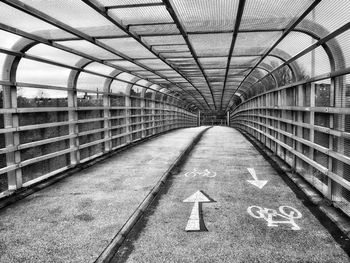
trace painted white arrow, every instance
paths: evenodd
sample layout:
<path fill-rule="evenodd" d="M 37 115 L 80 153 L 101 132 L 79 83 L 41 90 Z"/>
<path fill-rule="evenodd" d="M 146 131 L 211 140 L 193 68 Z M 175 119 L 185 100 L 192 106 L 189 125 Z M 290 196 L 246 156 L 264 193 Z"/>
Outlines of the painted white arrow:
<path fill-rule="evenodd" d="M 253 168 L 247 168 L 247 169 L 254 179 L 255 180 L 248 180 L 246 181 L 253 185 L 259 188 L 260 189 L 261 189 L 265 186 L 268 181 L 266 180 L 258 180 L 257 176 L 255 172 L 255 169 Z"/>
<path fill-rule="evenodd" d="M 184 200 L 183 201 L 183 202 L 187 202 L 194 203 L 194 205 L 192 209 L 191 214 L 187 223 L 187 225 L 185 229 L 187 232 L 192 231 L 207 231 L 207 229 L 205 226 L 201 210 L 202 206 L 202 203 L 205 203 L 216 202 L 204 193 L 199 190 L 192 195 Z"/>

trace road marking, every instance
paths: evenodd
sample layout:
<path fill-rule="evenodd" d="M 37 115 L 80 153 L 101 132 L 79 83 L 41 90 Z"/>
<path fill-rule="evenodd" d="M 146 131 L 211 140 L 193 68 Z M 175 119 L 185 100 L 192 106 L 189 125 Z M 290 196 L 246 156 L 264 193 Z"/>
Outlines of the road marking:
<path fill-rule="evenodd" d="M 300 230 L 300 227 L 296 224 L 294 220 L 299 219 L 303 216 L 302 215 L 298 210 L 292 207 L 288 206 L 280 206 L 279 209 L 279 214 L 276 209 L 275 211 L 274 209 L 262 208 L 258 206 L 252 206 L 248 207 L 247 211 L 252 217 L 260 219 L 264 219 L 269 224 L 266 224 L 270 227 L 278 227 L 278 224 L 290 224 L 292 230 Z M 284 220 L 275 220 L 279 218 L 281 218 Z"/>
<path fill-rule="evenodd" d="M 252 176 L 254 180 L 247 180 L 247 182 L 259 188 L 260 189 L 261 189 L 265 186 L 268 181 L 266 180 L 258 180 L 256 173 L 254 168 L 247 168 L 247 169 Z"/>
<path fill-rule="evenodd" d="M 189 232 L 200 231 L 208 231 L 204 223 L 202 212 L 201 213 L 202 207 L 202 203 L 208 203 L 215 202 L 215 201 L 203 192 L 199 190 L 184 200 L 183 201 L 183 202 L 187 202 L 194 203 L 189 219 L 186 226 L 185 231 Z"/>
<path fill-rule="evenodd" d="M 196 169 L 198 168 L 194 168 L 193 170 L 184 174 L 186 178 L 187 177 L 195 177 L 199 176 L 213 178 L 217 176 L 216 172 L 209 171 L 208 169 L 203 170 L 201 171 Z"/>

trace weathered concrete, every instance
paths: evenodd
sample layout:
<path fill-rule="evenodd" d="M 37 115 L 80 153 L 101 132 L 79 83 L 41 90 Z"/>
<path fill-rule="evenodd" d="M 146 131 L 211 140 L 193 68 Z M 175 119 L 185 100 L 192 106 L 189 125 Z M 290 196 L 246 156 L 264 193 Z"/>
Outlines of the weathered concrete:
<path fill-rule="evenodd" d="M 214 127 L 206 132 L 201 140 L 194 149 L 179 174 L 171 176 L 161 196 L 130 234 L 112 262 L 231 262 L 316 262 L 349 262 L 349 258 L 345 252 L 321 223 L 310 207 L 306 207 L 298 197 L 272 167 L 240 133 L 230 128 Z M 273 209 L 279 213 L 279 206 L 289 206 L 295 208 L 301 213 L 303 217 L 293 220 L 296 225 L 288 224 L 277 224 L 277 226 L 268 226 L 267 220 L 252 217 L 247 210 L 252 206 Z M 211 203 L 203 203 L 202 207 L 203 219 L 208 231 L 198 232 L 186 232 L 185 228 L 191 214 L 192 204 L 182 202 L 196 191 L 201 190 L 217 202 Z M 254 168 L 258 179 L 268 181 L 262 190 L 246 181 L 254 179 L 246 168 Z M 278 215 L 274 220 L 287 221 Z"/>
<path fill-rule="evenodd" d="M 180 154 L 205 127 L 176 130 L 136 146 L 98 164 L 82 171 L 75 175 L 64 179 L 53 185 L 33 194 L 18 202 L 0 210 L 0 262 L 8 263 L 15 262 L 93 262 L 107 246 L 159 179 Z"/>

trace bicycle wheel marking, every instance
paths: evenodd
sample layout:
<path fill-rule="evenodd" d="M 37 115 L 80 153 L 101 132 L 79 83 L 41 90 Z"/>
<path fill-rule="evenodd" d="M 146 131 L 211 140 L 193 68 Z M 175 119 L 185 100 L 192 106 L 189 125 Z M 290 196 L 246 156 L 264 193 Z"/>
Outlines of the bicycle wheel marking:
<path fill-rule="evenodd" d="M 295 223 L 295 219 L 299 219 L 303 216 L 302 215 L 298 210 L 292 207 L 288 206 L 280 206 L 278 210 L 279 210 L 279 212 L 276 210 L 267 208 L 263 208 L 258 206 L 250 206 L 247 210 L 248 214 L 255 218 L 260 219 L 264 219 L 269 227 L 278 227 L 279 224 L 290 224 L 292 230 L 300 230 L 300 227 Z"/>
<path fill-rule="evenodd" d="M 217 176 L 216 172 L 211 171 L 207 169 L 201 170 L 194 168 L 193 170 L 188 172 L 183 175 L 186 177 L 204 177 L 213 178 Z"/>

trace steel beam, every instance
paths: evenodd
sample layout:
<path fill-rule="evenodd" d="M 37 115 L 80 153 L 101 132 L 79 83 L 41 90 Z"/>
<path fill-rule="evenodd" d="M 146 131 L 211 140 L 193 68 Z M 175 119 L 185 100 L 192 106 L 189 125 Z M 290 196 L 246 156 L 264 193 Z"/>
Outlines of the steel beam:
<path fill-rule="evenodd" d="M 203 98 L 208 107 L 210 108 L 210 106 L 207 101 L 204 95 L 189 81 L 185 75 L 171 64 L 168 63 L 164 58 L 160 56 L 154 51 L 146 44 L 142 41 L 141 37 L 136 34 L 131 32 L 123 25 L 118 21 L 117 21 L 108 14 L 108 10 L 99 4 L 94 0 L 82 0 L 82 1 L 93 9 L 111 22 L 131 37 L 135 39 L 135 40 L 149 51 L 179 74 L 191 84 L 192 86 Z M 202 103 L 195 99 L 195 100 L 200 104 Z M 167 79 L 163 76 L 159 76 L 161 77 L 165 79 Z M 182 89 L 182 88 L 177 85 L 173 83 L 175 85 Z"/>
<path fill-rule="evenodd" d="M 135 64 L 140 67 L 145 69 L 154 74 L 158 75 L 162 78 L 166 79 L 166 77 L 157 74 L 151 69 L 139 63 L 133 59 L 121 53 L 105 44 L 90 36 L 66 24 L 65 24 L 58 20 L 40 11 L 17 0 L 0 0 L 10 6 L 35 17 L 52 25 L 72 34 L 78 37 L 79 39 L 87 41 L 106 50 L 107 51 Z M 201 104 L 196 98 L 189 94 L 192 97 L 201 105 Z M 129 33 L 132 36 L 130 32 L 126 31 L 124 27 L 121 27 L 124 31 Z M 109 20 L 116 22 L 115 20 L 109 17 Z M 89 3 L 94 6 L 89 0 L 85 0 Z M 102 11 L 96 7 L 100 12 Z M 177 86 L 175 82 L 173 84 Z M 105 12 L 104 14 L 108 16 Z"/>
<path fill-rule="evenodd" d="M 322 0 L 316 0 L 303 12 L 304 13 L 297 18 L 297 19 L 292 21 L 283 32 L 282 36 L 276 41 L 260 59 L 256 64 L 257 67 L 268 55 L 293 29 L 309 14 Z M 248 76 L 254 71 L 255 67 L 254 66 L 242 82 L 243 83 Z M 238 86 L 235 92 L 236 93 L 239 89 L 241 85 L 239 86 Z M 233 96 L 229 99 L 231 100 Z M 227 112 L 227 107 L 226 110 Z"/>
<path fill-rule="evenodd" d="M 162 0 L 162 1 L 165 5 L 169 13 L 173 19 L 178 28 L 186 43 L 189 49 L 192 56 L 200 70 L 202 74 L 205 79 L 212 97 L 213 104 L 214 106 L 214 110 L 216 110 L 216 105 L 213 92 L 209 82 L 202 66 L 198 60 L 197 54 L 196 53 L 189 39 L 187 34 L 176 13 L 174 9 L 169 0 Z"/>

